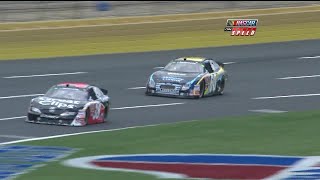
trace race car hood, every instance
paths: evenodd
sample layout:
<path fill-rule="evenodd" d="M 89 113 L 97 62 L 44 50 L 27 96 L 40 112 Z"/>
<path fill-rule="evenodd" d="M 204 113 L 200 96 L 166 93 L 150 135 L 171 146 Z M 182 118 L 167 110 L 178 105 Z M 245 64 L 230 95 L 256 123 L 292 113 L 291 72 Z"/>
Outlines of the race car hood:
<path fill-rule="evenodd" d="M 39 97 L 32 99 L 31 104 L 32 107 L 35 107 L 41 110 L 44 109 L 48 109 L 52 108 L 62 110 L 66 110 L 75 111 L 83 108 L 87 101 L 79 101 L 64 99 L 58 99 L 57 99 L 43 96 Z"/>
<path fill-rule="evenodd" d="M 162 71 L 158 71 L 154 73 L 153 73 L 152 77 L 156 84 L 157 83 L 167 83 L 178 84 L 182 84 L 182 85 L 193 80 L 198 77 L 201 73 L 189 73 L 181 72 L 177 73 L 179 72 Z"/>

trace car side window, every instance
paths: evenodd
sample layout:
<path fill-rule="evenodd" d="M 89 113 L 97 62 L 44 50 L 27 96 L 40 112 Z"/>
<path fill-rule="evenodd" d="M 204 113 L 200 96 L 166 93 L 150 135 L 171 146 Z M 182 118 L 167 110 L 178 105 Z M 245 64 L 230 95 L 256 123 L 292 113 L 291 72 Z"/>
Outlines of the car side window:
<path fill-rule="evenodd" d="M 205 61 L 203 65 L 204 65 L 205 69 L 210 73 L 214 72 L 213 71 L 213 70 L 211 66 L 209 61 Z"/>
<path fill-rule="evenodd" d="M 89 96 L 89 100 L 97 100 L 98 98 L 93 88 L 91 88 L 88 90 Z"/>
<path fill-rule="evenodd" d="M 215 62 L 214 61 L 210 61 L 210 64 L 212 68 L 214 71 L 214 72 L 218 72 L 220 70 L 220 66 Z"/>
<path fill-rule="evenodd" d="M 99 99 L 102 99 L 104 95 L 103 93 L 99 88 L 95 87 L 93 88 L 96 95 Z"/>

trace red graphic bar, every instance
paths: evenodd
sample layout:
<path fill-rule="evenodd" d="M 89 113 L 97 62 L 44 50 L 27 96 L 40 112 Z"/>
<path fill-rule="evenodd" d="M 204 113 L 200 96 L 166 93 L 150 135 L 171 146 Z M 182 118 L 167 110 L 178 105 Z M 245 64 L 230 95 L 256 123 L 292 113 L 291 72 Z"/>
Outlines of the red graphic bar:
<path fill-rule="evenodd" d="M 273 166 L 251 165 L 215 165 L 185 164 L 178 164 L 152 163 L 130 162 L 101 161 L 95 161 L 91 163 L 99 167 L 112 168 L 119 168 L 140 170 L 151 171 L 157 171 L 174 173 L 183 174 L 188 176 L 192 178 L 201 178 L 224 179 L 262 179 L 270 176 L 275 174 L 281 170 L 285 169 L 286 167 Z"/>

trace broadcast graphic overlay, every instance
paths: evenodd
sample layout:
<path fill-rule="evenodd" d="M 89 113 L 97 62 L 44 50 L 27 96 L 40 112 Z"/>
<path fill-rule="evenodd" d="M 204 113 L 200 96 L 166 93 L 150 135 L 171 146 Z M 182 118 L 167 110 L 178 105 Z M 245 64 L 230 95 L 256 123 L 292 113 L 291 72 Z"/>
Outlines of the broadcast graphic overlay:
<path fill-rule="evenodd" d="M 228 19 L 224 31 L 231 31 L 231 36 L 254 36 L 256 32 L 257 28 L 258 19 Z"/>

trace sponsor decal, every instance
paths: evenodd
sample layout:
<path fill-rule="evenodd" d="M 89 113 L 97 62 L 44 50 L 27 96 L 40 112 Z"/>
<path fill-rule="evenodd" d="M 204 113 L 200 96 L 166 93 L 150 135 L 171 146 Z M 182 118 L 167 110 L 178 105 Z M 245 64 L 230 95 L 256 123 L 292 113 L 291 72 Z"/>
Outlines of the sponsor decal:
<path fill-rule="evenodd" d="M 85 111 L 79 111 L 76 117 L 79 118 L 83 118 L 84 120 L 86 113 L 85 115 Z"/>
<path fill-rule="evenodd" d="M 0 146 L 0 179 L 12 179 L 19 175 L 27 172 L 43 165 L 48 162 L 58 160 L 63 158 L 75 152 L 75 149 L 73 149 L 66 147 L 41 146 L 15 145 L 8 146 Z"/>
<path fill-rule="evenodd" d="M 55 106 L 59 108 L 75 108 L 76 106 L 76 105 L 80 104 L 80 101 L 69 100 L 57 99 L 42 97 L 40 97 L 38 103 L 45 106 Z"/>
<path fill-rule="evenodd" d="M 55 119 L 59 119 L 59 116 L 50 115 L 42 114 L 41 113 L 40 117 L 43 118 Z"/>
<path fill-rule="evenodd" d="M 179 76 L 185 76 L 186 74 L 179 73 L 169 72 L 168 75 L 179 75 L 177 76 L 181 75 Z"/>
<path fill-rule="evenodd" d="M 153 175 L 162 178 L 175 178 L 179 179 L 184 178 L 211 179 L 263 179 L 267 180 L 294 179 L 304 179 L 312 177 L 319 179 L 320 177 L 320 157 L 277 156 L 267 155 L 262 155 L 210 154 L 133 154 L 129 155 L 106 155 L 85 157 L 67 160 L 63 162 L 64 165 L 74 167 L 91 169 L 112 171 L 135 172 Z"/>
<path fill-rule="evenodd" d="M 257 28 L 258 19 L 228 19 L 224 31 L 226 31 L 231 32 L 231 36 L 254 36 L 256 32 Z"/>
<path fill-rule="evenodd" d="M 194 88 L 195 91 L 200 91 L 200 86 L 199 85 L 195 85 Z"/>
<path fill-rule="evenodd" d="M 185 79 L 180 78 L 165 76 L 163 77 L 162 78 L 163 81 L 167 81 L 178 82 L 179 83 Z"/>
<path fill-rule="evenodd" d="M 49 110 L 50 113 L 54 113 L 56 108 L 54 107 L 50 107 Z"/>
<path fill-rule="evenodd" d="M 39 100 L 46 101 L 54 101 L 70 104 L 76 104 L 76 105 L 80 104 L 80 101 L 70 100 L 61 99 L 57 99 L 45 97 L 40 97 Z"/>

